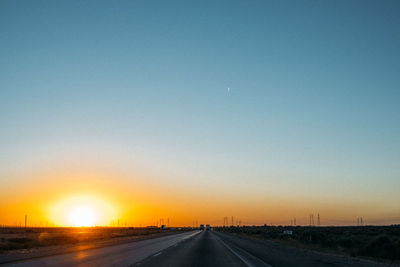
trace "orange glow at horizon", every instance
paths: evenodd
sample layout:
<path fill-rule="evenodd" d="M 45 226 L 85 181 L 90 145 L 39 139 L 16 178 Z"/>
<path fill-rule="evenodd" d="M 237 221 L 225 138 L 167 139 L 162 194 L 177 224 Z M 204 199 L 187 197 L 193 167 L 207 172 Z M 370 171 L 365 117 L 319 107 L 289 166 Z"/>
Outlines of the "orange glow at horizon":
<path fill-rule="evenodd" d="M 280 187 L 264 187 L 242 186 L 243 190 L 234 188 L 227 184 L 220 185 L 217 180 L 212 186 L 205 182 L 199 181 L 195 184 L 185 181 L 177 182 L 171 178 L 161 179 L 162 175 L 136 171 L 126 172 L 95 166 L 91 168 L 78 169 L 70 168 L 55 168 L 41 171 L 17 174 L 9 179 L 9 184 L 0 191 L 0 225 L 24 226 L 24 215 L 28 215 L 28 226 L 59 226 L 63 227 L 100 226 L 128 226 L 141 227 L 169 222 L 171 226 L 192 226 L 194 221 L 205 224 L 223 225 L 223 217 L 227 216 L 248 225 L 279 224 L 287 224 L 295 217 L 298 224 L 307 225 L 309 213 L 320 213 L 322 223 L 336 225 L 354 223 L 354 210 L 358 210 L 372 223 L 385 216 L 389 218 L 387 222 L 396 222 L 396 216 L 392 221 L 388 215 L 395 205 L 387 205 L 384 211 L 380 202 L 372 200 L 359 203 L 354 199 L 343 196 L 339 199 L 317 196 L 313 198 L 292 192 Z M 217 186 L 224 186 L 224 193 L 220 192 Z M 251 190 L 252 194 L 246 192 Z M 24 178 L 24 183 L 20 182 Z"/>

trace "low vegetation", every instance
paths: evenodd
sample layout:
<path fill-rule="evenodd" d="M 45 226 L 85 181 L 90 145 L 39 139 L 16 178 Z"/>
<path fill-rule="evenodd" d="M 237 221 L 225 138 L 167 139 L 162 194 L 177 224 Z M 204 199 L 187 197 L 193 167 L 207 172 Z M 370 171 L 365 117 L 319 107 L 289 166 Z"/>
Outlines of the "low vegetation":
<path fill-rule="evenodd" d="M 231 227 L 220 227 L 215 229 L 218 231 L 227 232 L 249 236 L 262 239 L 273 240 L 295 245 L 299 245 L 307 248 L 311 248 L 329 251 L 341 252 L 349 255 L 391 260 L 400 260 L 400 225 L 395 225 L 391 226 L 370 226 L 348 227 L 317 227 L 287 226 L 253 226 Z"/>
<path fill-rule="evenodd" d="M 179 231 L 179 229 L 142 228 L 126 227 L 128 228 L 106 227 L 58 228 L 31 228 L 27 229 L 21 228 L 14 228 L 7 227 L 3 228 L 0 228 L 0 253 L 11 250 L 29 249 L 38 247 L 73 244 L 91 243 L 99 241 L 121 239 L 148 235 L 153 234 L 159 234 Z"/>

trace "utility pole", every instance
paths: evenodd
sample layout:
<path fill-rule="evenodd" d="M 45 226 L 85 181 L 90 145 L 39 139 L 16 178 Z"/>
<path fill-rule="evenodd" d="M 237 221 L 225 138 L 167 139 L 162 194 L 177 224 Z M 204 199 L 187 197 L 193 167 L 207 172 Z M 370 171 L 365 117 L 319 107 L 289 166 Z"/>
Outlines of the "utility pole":
<path fill-rule="evenodd" d="M 320 214 L 318 212 L 318 226 L 320 226 Z"/>
<path fill-rule="evenodd" d="M 27 215 L 25 215 L 25 232 L 27 228 Z"/>
<path fill-rule="evenodd" d="M 315 225 L 314 222 L 314 214 L 310 214 L 309 217 L 309 224 L 310 226 L 314 226 Z"/>
<path fill-rule="evenodd" d="M 233 227 L 234 223 L 234 220 L 232 215 L 231 220 L 231 224 Z"/>

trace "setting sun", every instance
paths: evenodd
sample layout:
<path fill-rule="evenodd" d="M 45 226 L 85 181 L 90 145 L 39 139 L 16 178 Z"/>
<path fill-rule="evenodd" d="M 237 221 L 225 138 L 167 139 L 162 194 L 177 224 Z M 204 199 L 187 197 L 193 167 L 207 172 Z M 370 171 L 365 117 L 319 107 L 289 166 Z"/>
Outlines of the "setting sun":
<path fill-rule="evenodd" d="M 85 226 L 86 227 L 93 226 L 96 224 L 97 218 L 98 217 L 96 213 L 92 207 L 86 206 L 80 206 L 72 208 L 68 215 L 68 220 L 70 224 L 74 226 L 79 227 Z"/>
<path fill-rule="evenodd" d="M 115 218 L 116 214 L 115 209 L 110 203 L 104 200 L 97 197 L 85 195 L 83 196 L 78 196 L 70 197 L 59 202 L 53 206 L 51 211 L 52 217 L 52 221 L 57 225 L 62 226 L 83 227 L 98 226 L 103 225 L 108 225 L 111 219 Z"/>

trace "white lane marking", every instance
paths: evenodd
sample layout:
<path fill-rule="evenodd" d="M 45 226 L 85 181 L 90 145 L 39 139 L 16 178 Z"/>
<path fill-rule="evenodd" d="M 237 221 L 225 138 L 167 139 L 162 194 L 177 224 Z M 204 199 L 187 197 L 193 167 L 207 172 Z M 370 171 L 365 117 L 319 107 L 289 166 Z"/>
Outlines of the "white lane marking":
<path fill-rule="evenodd" d="M 191 234 L 184 237 L 183 240 L 185 240 L 194 236 L 202 232 L 200 231 L 196 231 L 198 232 L 195 232 Z"/>
<path fill-rule="evenodd" d="M 201 231 L 197 231 L 193 233 L 183 237 L 182 239 L 177 241 L 177 242 L 170 246 L 168 246 L 158 251 L 154 254 L 153 253 L 153 257 L 156 257 L 160 255 L 166 249 L 172 246 L 176 247 L 179 243 L 198 234 L 202 232 Z M 142 260 L 132 264 L 136 265 L 141 265 L 142 263 L 147 257 Z"/>
<path fill-rule="evenodd" d="M 258 265 L 254 265 L 236 252 L 228 245 L 221 239 L 216 235 L 215 235 L 218 240 L 229 250 L 236 256 L 244 263 L 249 267 L 255 267 L 260 265 L 256 264 Z M 262 267 L 263 266 L 268 267 L 273 267 L 260 259 L 243 250 L 236 247 L 237 250 L 241 250 L 241 251 L 243 254 L 247 254 L 247 256 L 254 259 L 260 263 Z"/>
<path fill-rule="evenodd" d="M 200 233 L 202 231 L 199 231 L 195 232 L 189 235 L 185 236 L 180 240 L 179 240 L 174 244 L 173 245 L 174 247 L 178 245 L 181 242 L 196 235 Z M 167 246 L 169 247 L 166 247 L 162 249 L 157 252 L 152 256 L 159 256 L 162 252 L 163 251 L 171 246 Z"/>

